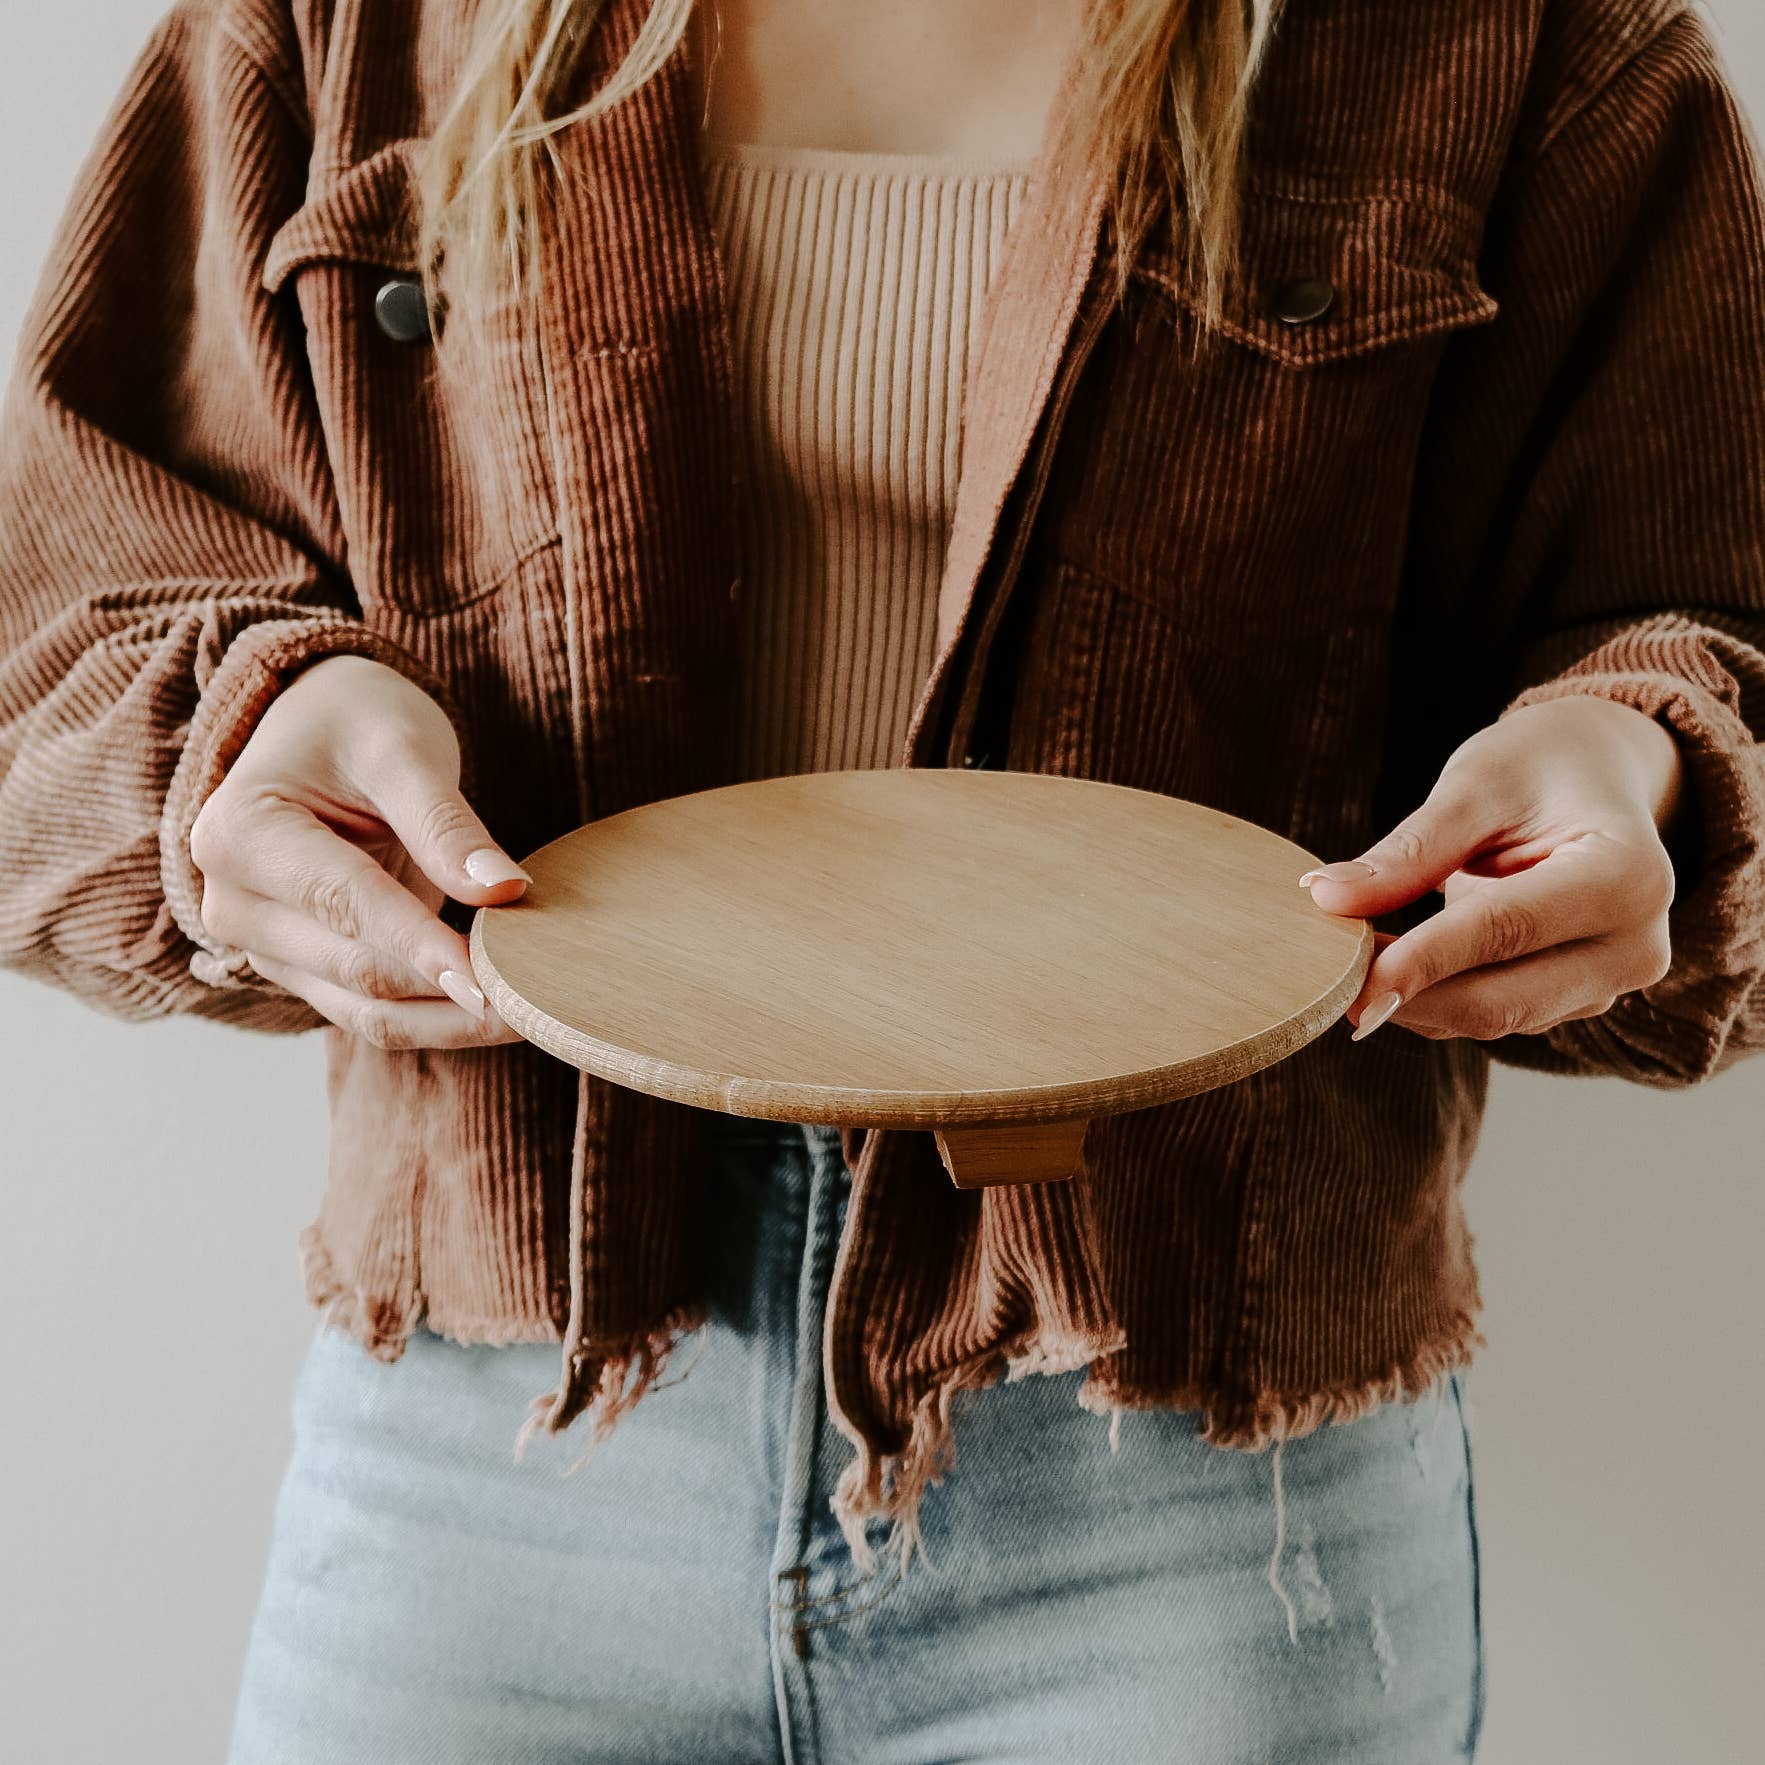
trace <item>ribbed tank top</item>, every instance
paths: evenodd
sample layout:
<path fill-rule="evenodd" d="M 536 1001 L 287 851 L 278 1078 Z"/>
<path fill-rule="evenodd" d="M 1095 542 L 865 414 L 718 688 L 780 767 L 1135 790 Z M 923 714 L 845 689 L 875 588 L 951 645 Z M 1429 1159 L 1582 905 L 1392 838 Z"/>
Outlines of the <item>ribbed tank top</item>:
<path fill-rule="evenodd" d="M 962 391 L 985 295 L 1026 188 L 1029 167 L 935 157 L 704 141 L 701 150 L 711 215 L 723 252 L 742 406 L 745 494 L 740 510 L 741 632 L 737 763 L 742 777 L 897 764 L 913 708 L 934 658 L 936 604 L 960 464 Z"/>

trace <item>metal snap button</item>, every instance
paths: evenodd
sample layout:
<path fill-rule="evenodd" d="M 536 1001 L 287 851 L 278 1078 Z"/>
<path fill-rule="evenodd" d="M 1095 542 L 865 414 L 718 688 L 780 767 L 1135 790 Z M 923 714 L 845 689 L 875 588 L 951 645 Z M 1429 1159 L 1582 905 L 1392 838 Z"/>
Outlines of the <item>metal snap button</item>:
<path fill-rule="evenodd" d="M 375 319 L 382 332 L 393 341 L 404 343 L 419 342 L 429 337 L 431 328 L 421 278 L 401 275 L 388 281 L 377 291 L 374 302 Z"/>
<path fill-rule="evenodd" d="M 1285 325 L 1300 325 L 1310 323 L 1324 316 L 1334 305 L 1335 292 L 1332 282 L 1322 278 L 1295 278 L 1279 284 L 1273 293 L 1270 304 L 1273 316 Z"/>

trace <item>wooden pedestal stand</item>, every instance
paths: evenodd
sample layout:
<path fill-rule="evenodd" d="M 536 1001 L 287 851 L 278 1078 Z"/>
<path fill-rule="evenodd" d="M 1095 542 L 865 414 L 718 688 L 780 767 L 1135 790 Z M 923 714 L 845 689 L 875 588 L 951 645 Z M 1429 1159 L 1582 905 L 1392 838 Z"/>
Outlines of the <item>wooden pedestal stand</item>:
<path fill-rule="evenodd" d="M 1061 1180 L 1075 1172 L 1087 1121 L 1212 1089 L 1284 1058 L 1327 1028 L 1357 995 L 1375 949 L 1369 922 L 1324 913 L 1297 880 L 1318 859 L 1277 834 L 1207 807 L 1150 792 L 1049 774 L 897 767 L 794 775 L 679 796 L 593 821 L 522 860 L 534 880 L 519 902 L 478 911 L 469 937 L 476 978 L 501 1016 L 524 1037 L 574 1066 L 654 1095 L 746 1117 L 930 1130 L 957 1186 Z"/>

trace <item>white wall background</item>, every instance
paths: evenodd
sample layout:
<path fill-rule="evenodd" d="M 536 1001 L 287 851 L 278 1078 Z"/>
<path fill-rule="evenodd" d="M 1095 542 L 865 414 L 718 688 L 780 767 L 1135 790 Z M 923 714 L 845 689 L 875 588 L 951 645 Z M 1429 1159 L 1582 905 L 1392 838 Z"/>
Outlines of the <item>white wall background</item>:
<path fill-rule="evenodd" d="M 220 1758 L 290 1433 L 289 1388 L 315 1321 L 302 1302 L 294 1244 L 323 1187 L 325 1132 L 321 1038 L 269 1038 L 187 1021 L 123 1027 L 44 987 L 0 973 L 0 1338 L 7 1346 L 0 1404 L 0 1752 L 16 1760 L 184 1765 Z M 1765 1243 L 1765 1062 L 1682 1095 L 1498 1071 L 1472 1186 L 1491 1342 L 1474 1375 L 1476 1468 L 1491 1686 L 1485 1765 L 1596 1761 L 1604 1765 L 1740 1765 L 1760 1758 L 1765 1412 L 1758 1399 L 1761 1243 Z M 4 1 L 9 53 L 0 80 L 0 361 L 10 362 L 13 338 L 76 167 L 161 4 L 156 0 Z M 1709 7 L 1752 115 L 1765 119 L 1765 18 L 1750 0 Z"/>

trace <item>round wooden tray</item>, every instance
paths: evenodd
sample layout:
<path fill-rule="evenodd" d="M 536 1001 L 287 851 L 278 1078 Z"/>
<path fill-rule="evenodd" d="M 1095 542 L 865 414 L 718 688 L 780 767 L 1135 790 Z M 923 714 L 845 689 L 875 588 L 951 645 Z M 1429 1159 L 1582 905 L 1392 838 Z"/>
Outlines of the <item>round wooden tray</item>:
<path fill-rule="evenodd" d="M 677 796 L 593 821 L 522 859 L 533 880 L 520 900 L 476 912 L 469 941 L 477 980 L 502 1017 L 525 1038 L 579 1068 L 654 1095 L 751 1118 L 931 1129 L 958 1185 L 1060 1179 L 1073 1173 L 1087 1120 L 1206 1091 L 1280 1060 L 1329 1027 L 1357 995 L 1375 949 L 1370 923 L 1323 912 L 1297 880 L 1318 859 L 1276 833 L 1202 805 L 1152 792 L 1051 774 L 944 768 L 885 768 L 788 775 Z"/>

